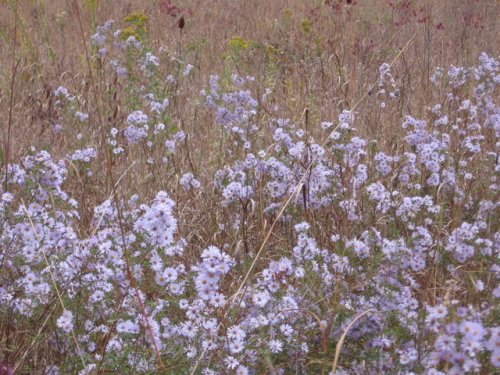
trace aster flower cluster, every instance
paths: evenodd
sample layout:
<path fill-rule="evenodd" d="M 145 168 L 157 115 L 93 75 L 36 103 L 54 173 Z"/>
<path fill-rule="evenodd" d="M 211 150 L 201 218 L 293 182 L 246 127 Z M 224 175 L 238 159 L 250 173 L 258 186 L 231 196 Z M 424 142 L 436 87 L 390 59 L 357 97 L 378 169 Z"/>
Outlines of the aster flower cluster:
<path fill-rule="evenodd" d="M 253 81 L 254 77 L 240 77 L 237 75 L 232 75 L 232 83 L 237 90 L 226 92 L 222 92 L 220 78 L 214 75 L 210 77 L 210 88 L 201 92 L 205 98 L 207 106 L 215 112 L 215 123 L 223 128 L 231 137 L 231 146 L 242 146 L 246 149 L 250 148 L 252 140 L 251 133 L 255 134 L 258 129 L 255 119 L 257 112 L 258 102 L 253 96 L 250 90 L 243 90 L 241 87 L 247 82 Z"/>
<path fill-rule="evenodd" d="M 137 155 L 146 155 L 145 162 L 147 168 L 162 167 L 169 164 L 175 157 L 175 150 L 178 143 L 185 141 L 185 133 L 172 123 L 172 118 L 169 112 L 172 100 L 183 81 L 188 79 L 186 72 L 190 72 L 194 66 L 180 59 L 176 53 L 159 46 L 156 51 L 150 50 L 143 42 L 133 35 L 124 40 L 122 31 L 114 21 L 109 21 L 97 28 L 97 32 L 91 38 L 92 44 L 97 50 L 95 58 L 112 79 L 108 83 L 111 88 L 123 84 L 134 94 L 135 100 L 125 118 L 114 118 L 108 133 L 107 142 L 111 148 L 114 158 L 130 158 L 143 159 Z M 170 71 L 178 71 L 176 75 L 162 76 L 161 68 L 165 67 Z M 114 95 L 116 112 L 121 104 L 120 98 Z M 186 173 L 192 173 L 187 171 L 174 171 L 180 176 Z M 193 179 L 193 188 L 197 189 L 198 183 Z M 131 82 L 138 82 L 133 86 Z"/>
<path fill-rule="evenodd" d="M 376 94 L 378 99 L 380 102 L 380 108 L 386 108 L 386 101 L 395 99 L 395 98 L 399 97 L 400 93 L 397 87 L 396 81 L 391 72 L 391 68 L 389 64 L 383 63 L 379 68 L 379 73 L 378 90 Z"/>

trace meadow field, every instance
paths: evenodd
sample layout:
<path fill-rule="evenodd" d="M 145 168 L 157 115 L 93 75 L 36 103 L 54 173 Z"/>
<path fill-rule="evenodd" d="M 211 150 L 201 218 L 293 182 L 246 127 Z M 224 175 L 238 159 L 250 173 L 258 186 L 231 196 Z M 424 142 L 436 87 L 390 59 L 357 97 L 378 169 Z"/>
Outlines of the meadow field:
<path fill-rule="evenodd" d="M 0 374 L 200 374 L 205 375 L 498 374 L 500 369 L 500 2 L 491 0 L 0 0 Z"/>

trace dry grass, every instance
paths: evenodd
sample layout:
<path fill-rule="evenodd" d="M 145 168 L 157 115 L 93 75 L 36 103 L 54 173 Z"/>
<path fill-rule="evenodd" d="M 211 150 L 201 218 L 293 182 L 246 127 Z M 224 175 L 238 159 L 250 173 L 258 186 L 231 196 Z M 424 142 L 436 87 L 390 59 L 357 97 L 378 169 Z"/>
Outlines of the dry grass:
<path fill-rule="evenodd" d="M 234 71 L 255 76 L 257 87 L 262 93 L 265 87 L 272 87 L 282 116 L 302 122 L 304 110 L 308 109 L 310 123 L 335 119 L 342 109 L 349 108 L 366 93 L 377 77 L 380 64 L 391 60 L 414 34 L 414 40 L 394 68 L 398 84 L 402 87 L 400 101 L 396 110 L 382 112 L 374 98 L 369 97 L 365 103 L 358 127 L 364 136 L 381 140 L 387 149 L 397 148 L 393 135 L 397 135 L 403 114 L 421 115 L 433 94 L 428 85 L 428 77 L 436 66 L 471 64 L 482 50 L 493 55 L 498 45 L 497 1 L 393 1 L 394 7 L 389 6 L 389 1 L 361 1 L 350 6 L 341 1 L 263 1 L 186 1 L 182 3 L 187 24 L 181 34 L 177 26 L 177 19 L 161 12 L 160 1 L 88 1 L 79 1 L 86 43 L 97 25 L 109 19 L 121 20 L 133 11 L 142 11 L 150 17 L 148 24 L 149 38 L 153 46 L 163 46 L 174 53 L 180 51 L 183 60 L 195 66 L 194 75 L 179 89 L 172 116 L 192 134 L 204 135 L 189 140 L 189 161 L 198 170 L 213 170 L 217 151 L 205 143 L 206 138 L 216 140 L 218 136 L 210 118 L 199 118 L 200 90 L 206 86 L 210 75 Z M 115 116 L 114 121 L 122 121 L 126 113 L 124 95 L 113 102 L 103 93 L 112 83 L 111 77 L 96 76 L 97 88 L 93 90 L 86 61 L 81 34 L 73 0 L 33 1 L 3 0 L 0 4 L 0 61 L 2 68 L 0 82 L 0 111 L 9 113 L 9 97 L 13 94 L 11 154 L 14 159 L 19 158 L 32 145 L 42 148 L 48 147 L 61 156 L 75 148 L 75 135 L 83 129 L 75 129 L 66 136 L 54 136 L 49 130 L 57 120 L 50 94 L 61 84 L 77 94 L 79 104 L 90 113 L 101 107 L 104 117 Z M 149 168 L 147 175 L 139 163 L 129 173 L 122 185 L 155 191 L 165 183 L 163 178 Z M 102 189 L 111 189 L 103 176 L 102 186 L 76 187 L 80 198 L 90 208 Z M 239 35 L 249 44 L 248 48 L 240 51 L 237 62 L 231 52 L 230 40 Z M 93 117 L 88 128 L 82 130 L 98 141 L 100 123 Z M 115 166 L 118 176 L 133 163 L 132 155 L 122 166 Z M 4 120 L 2 133 L 4 149 L 7 149 L 7 124 Z M 16 66 L 14 87 L 10 89 L 13 60 Z M 208 233 L 197 233 L 208 241 Z M 15 18 L 19 29 L 15 32 Z"/>
<path fill-rule="evenodd" d="M 416 113 L 431 94 L 425 82 L 435 66 L 470 65 L 482 51 L 493 54 L 498 46 L 497 1 L 394 1 L 395 4 L 410 3 L 409 11 L 400 5 L 392 9 L 386 1 L 362 1 L 351 7 L 340 1 L 331 1 L 327 6 L 321 1 L 203 1 L 185 1 L 182 5 L 193 13 L 186 16 L 186 26 L 181 36 L 175 19 L 160 11 L 159 1 L 121 1 L 119 5 L 112 1 L 80 1 L 86 37 L 90 36 L 97 25 L 109 19 L 121 20 L 134 11 L 142 11 L 149 16 L 149 37 L 153 44 L 175 51 L 182 45 L 184 58 L 195 66 L 196 74 L 189 86 L 182 89 L 182 97 L 196 99 L 199 90 L 206 85 L 209 75 L 223 71 L 234 63 L 229 56 L 229 41 L 235 36 L 241 36 L 251 44 L 243 53 L 237 67 L 241 73 L 254 75 L 261 86 L 270 85 L 282 94 L 278 103 L 284 112 L 298 119 L 305 108 L 309 108 L 312 120 L 335 118 L 340 108 L 349 107 L 363 94 L 376 77 L 380 63 L 389 61 L 415 32 L 416 38 L 397 68 L 398 79 L 405 84 L 400 107 Z M 50 105 L 47 101 L 45 89 L 64 83 L 79 93 L 79 100 L 90 106 L 96 105 L 88 90 L 88 75 L 77 18 L 71 1 L 18 1 L 8 0 L 2 0 L 0 26 L 2 41 L 0 56 L 2 71 L 2 110 L 7 111 L 13 47 L 17 45 L 16 59 L 20 65 L 15 87 L 15 148 L 19 150 L 34 142 L 51 121 Z M 363 119 L 364 130 L 378 136 L 390 133 L 388 128 L 396 118 L 381 118 L 379 113 L 371 113 Z M 188 101 L 175 108 L 187 124 L 193 121 Z M 211 122 L 197 121 L 196 127 L 208 135 Z M 301 26 L 306 19 L 311 22 L 311 31 L 306 34 Z M 15 12 L 19 22 L 19 29 L 14 39 Z M 27 130 L 34 138 L 21 136 Z M 417 22 L 423 17 L 428 17 L 424 23 Z M 411 14 L 416 9 L 417 17 Z"/>

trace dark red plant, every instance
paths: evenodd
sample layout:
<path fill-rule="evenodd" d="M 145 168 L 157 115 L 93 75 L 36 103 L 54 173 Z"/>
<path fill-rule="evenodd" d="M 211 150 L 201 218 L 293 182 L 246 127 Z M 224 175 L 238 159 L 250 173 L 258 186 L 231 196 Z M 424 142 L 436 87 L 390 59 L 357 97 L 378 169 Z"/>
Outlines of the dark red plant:
<path fill-rule="evenodd" d="M 192 16 L 192 11 L 190 8 L 180 7 L 172 3 L 172 0 L 160 0 L 159 3 L 159 8 L 160 12 L 168 15 L 174 18 L 178 18 L 179 17 L 184 18 L 184 16 Z"/>

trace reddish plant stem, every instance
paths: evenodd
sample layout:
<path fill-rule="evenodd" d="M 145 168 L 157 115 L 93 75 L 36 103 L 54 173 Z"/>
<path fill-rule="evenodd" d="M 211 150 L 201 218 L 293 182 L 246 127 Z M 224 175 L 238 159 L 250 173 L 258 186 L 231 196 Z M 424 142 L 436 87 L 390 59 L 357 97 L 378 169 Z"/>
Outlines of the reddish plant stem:
<path fill-rule="evenodd" d="M 18 24 L 17 9 L 17 0 L 14 6 L 14 31 L 13 40 L 12 65 L 12 73 L 10 89 L 10 96 L 9 111 L 7 127 L 7 134 L 5 140 L 4 148 L 5 152 L 5 169 L 4 190 L 7 191 L 9 172 L 10 155 L 11 145 L 12 124 L 13 118 L 14 94 L 15 80 L 19 61 L 16 62 L 17 33 Z"/>

